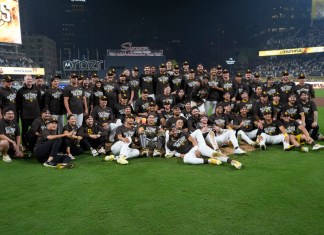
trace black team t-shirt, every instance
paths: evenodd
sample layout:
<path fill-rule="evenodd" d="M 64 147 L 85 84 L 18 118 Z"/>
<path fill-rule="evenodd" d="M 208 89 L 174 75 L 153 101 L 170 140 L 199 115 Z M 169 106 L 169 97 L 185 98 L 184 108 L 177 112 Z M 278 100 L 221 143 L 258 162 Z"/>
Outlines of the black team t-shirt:
<path fill-rule="evenodd" d="M 69 85 L 64 88 L 64 92 L 63 93 L 64 97 L 69 97 L 69 102 L 68 100 L 70 111 L 74 114 L 82 114 L 83 112 L 83 96 L 85 95 L 84 92 L 83 88 L 79 86 L 75 87 L 71 85 Z"/>
<path fill-rule="evenodd" d="M 188 140 L 189 136 L 189 134 L 184 132 L 180 132 L 177 137 L 170 136 L 169 140 L 167 144 L 168 148 L 172 151 L 174 150 L 179 153 L 181 154 L 185 154 L 189 152 L 193 147 L 192 143 Z"/>

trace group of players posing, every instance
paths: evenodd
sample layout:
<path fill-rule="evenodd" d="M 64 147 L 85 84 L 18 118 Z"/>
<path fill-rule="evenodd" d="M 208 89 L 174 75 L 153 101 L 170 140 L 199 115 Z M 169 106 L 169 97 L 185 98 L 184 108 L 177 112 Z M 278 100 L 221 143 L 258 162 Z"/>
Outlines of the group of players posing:
<path fill-rule="evenodd" d="M 305 83 L 305 75 L 301 74 L 298 78 L 298 85 L 291 81 L 287 72 L 283 72 L 282 81 L 275 85 L 272 78 L 268 78 L 266 84 L 262 83 L 258 73 L 253 75 L 248 69 L 243 80 L 243 74 L 237 73 L 234 79 L 229 79 L 229 72 L 219 66 L 211 69 L 210 73 L 205 72 L 202 65 L 197 65 L 197 72 L 184 67 L 182 71 L 176 65 L 169 71 L 163 63 L 159 73 L 154 75 L 149 70 L 149 66 L 145 66 L 143 75 L 138 76 L 138 68 L 133 68 L 132 74 L 122 73 L 118 79 L 112 70 L 108 72 L 106 78 L 101 82 L 96 74 L 90 80 L 71 74 L 71 85 L 65 87 L 63 91 L 58 87 L 59 77 L 54 77 L 51 81 L 51 88 L 44 90 L 45 108 L 40 112 L 40 116 L 34 120 L 29 130 L 24 135 L 31 151 L 35 153 L 36 158 L 46 166 L 55 166 L 60 162 L 66 163 L 85 150 L 90 149 L 93 156 L 106 153 L 105 142 L 112 142 L 111 151 L 114 155 L 108 155 L 105 160 L 115 160 L 121 164 L 128 164 L 127 159 L 145 155 L 149 156 L 182 157 L 185 163 L 192 164 L 210 163 L 218 165 L 226 161 L 240 170 L 242 164 L 229 158 L 221 152 L 220 147 L 231 144 L 234 149 L 234 154 L 243 154 L 247 153 L 239 146 L 240 139 L 252 146 L 266 150 L 266 144 L 283 144 L 285 151 L 295 147 L 302 151 L 308 151 L 307 147 L 300 146 L 304 142 L 313 145 L 312 149 L 316 150 L 324 147 L 314 141 L 323 138 L 318 132 L 316 104 L 310 99 L 315 97 L 311 86 Z M 4 161 L 11 162 L 10 156 L 21 157 L 18 125 L 14 122 L 15 110 L 8 107 L 3 109 L 3 118 L 0 122 L 0 148 Z M 66 126 L 60 130 L 62 112 L 57 111 L 60 101 L 68 114 Z M 27 97 L 31 103 L 33 97 L 24 95 L 20 99 Z M 3 82 L 11 82 L 7 75 Z M 57 127 L 62 134 L 56 134 Z M 141 148 L 133 148 L 134 144 Z M 44 153 L 45 148 L 51 150 Z M 30 89 L 37 87 L 33 84 Z M 27 120 L 21 116 L 22 121 Z M 90 91 L 90 96 L 85 94 Z"/>

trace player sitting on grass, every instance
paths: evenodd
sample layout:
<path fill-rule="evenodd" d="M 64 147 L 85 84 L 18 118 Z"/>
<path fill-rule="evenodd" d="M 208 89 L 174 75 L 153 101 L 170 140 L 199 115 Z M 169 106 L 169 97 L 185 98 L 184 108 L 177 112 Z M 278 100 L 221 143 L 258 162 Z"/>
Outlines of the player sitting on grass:
<path fill-rule="evenodd" d="M 73 168 L 75 164 L 70 163 L 71 159 L 68 155 L 58 153 L 62 142 L 62 137 L 72 136 L 73 132 L 68 132 L 61 134 L 57 134 L 57 126 L 58 120 L 54 118 L 50 118 L 46 123 L 46 127 L 41 133 L 37 140 L 34 150 L 35 158 L 46 167 Z"/>
<path fill-rule="evenodd" d="M 324 148 L 324 146 L 317 144 L 316 143 L 310 136 L 305 127 L 294 120 L 290 120 L 290 116 L 289 113 L 285 112 L 284 114 L 283 112 L 282 118 L 283 122 L 282 123 L 288 133 L 290 142 L 299 150 L 303 152 L 308 152 L 308 148 L 306 147 L 302 147 L 300 143 L 305 142 L 313 146 L 312 150 L 317 150 L 321 148 Z"/>
<path fill-rule="evenodd" d="M 134 119 L 135 119 L 134 115 L 130 114 L 129 114 L 125 116 L 125 120 L 123 125 L 118 127 L 116 130 L 116 136 L 117 142 L 116 142 L 111 146 L 111 150 L 112 152 L 116 157 L 117 163 L 124 165 L 128 163 L 127 159 L 139 157 L 140 153 L 138 149 L 130 148 L 136 133 L 136 128 L 134 125 Z M 111 158 L 110 159 L 106 159 L 104 160 L 110 161 L 114 160 L 114 156 L 110 154 Z"/>
<path fill-rule="evenodd" d="M 233 145 L 234 149 L 234 154 L 245 154 L 246 152 L 239 147 L 239 144 L 234 130 L 232 130 L 232 126 L 228 121 L 227 117 L 223 114 L 223 106 L 219 104 L 218 104 L 215 109 L 215 113 L 209 117 L 209 121 L 214 124 L 214 130 L 216 134 L 216 139 L 218 146 L 222 147 L 222 146 L 226 145 L 230 142 Z"/>
<path fill-rule="evenodd" d="M 138 128 L 138 132 L 140 141 L 140 144 L 142 148 L 142 156 L 150 156 L 150 153 L 152 149 L 153 151 L 153 157 L 161 156 L 161 151 L 164 144 L 164 136 L 160 133 L 164 133 L 163 132 L 155 123 L 155 116 L 152 112 L 152 114 L 148 114 L 147 119 L 147 124 L 143 124 Z"/>
<path fill-rule="evenodd" d="M 283 143 L 284 149 L 285 150 L 289 150 L 293 148 L 294 146 L 290 144 L 289 140 L 289 136 L 287 132 L 282 123 L 278 120 L 273 120 L 272 116 L 270 111 L 264 113 L 264 123 L 259 125 L 257 136 L 257 142 L 259 143 L 260 147 L 262 150 L 266 150 L 266 144 L 276 144 Z"/>
<path fill-rule="evenodd" d="M 12 161 L 10 155 L 19 158 L 25 157 L 24 156 L 23 152 L 19 150 L 20 142 L 21 141 L 19 125 L 18 124 L 15 120 L 15 114 L 13 109 L 9 107 L 8 107 L 3 110 L 3 117 L 0 121 L 0 153 L 3 157 L 3 161 L 8 163 Z"/>

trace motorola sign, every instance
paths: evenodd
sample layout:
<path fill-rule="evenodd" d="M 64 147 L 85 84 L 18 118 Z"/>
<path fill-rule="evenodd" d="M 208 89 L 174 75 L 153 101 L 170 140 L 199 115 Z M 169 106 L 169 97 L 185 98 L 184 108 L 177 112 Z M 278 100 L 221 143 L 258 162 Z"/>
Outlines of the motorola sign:
<path fill-rule="evenodd" d="M 65 61 L 63 61 L 63 70 L 66 71 L 97 71 L 101 69 L 101 64 L 104 62 L 101 60 L 97 61 L 95 60 L 91 60 L 87 61 L 83 60 L 82 61 L 78 60 L 72 60 L 74 61 L 67 60 Z"/>

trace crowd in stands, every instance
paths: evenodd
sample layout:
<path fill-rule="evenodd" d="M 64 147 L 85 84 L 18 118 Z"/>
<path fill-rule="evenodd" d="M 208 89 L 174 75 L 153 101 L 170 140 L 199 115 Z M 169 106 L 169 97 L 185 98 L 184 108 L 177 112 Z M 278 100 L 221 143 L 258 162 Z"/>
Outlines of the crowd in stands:
<path fill-rule="evenodd" d="M 26 56 L 26 54 L 22 53 L 18 53 L 18 52 L 12 49 L 8 49 L 7 47 L 0 47 L 0 66 L 7 67 L 38 67 L 38 65 L 31 59 Z"/>

